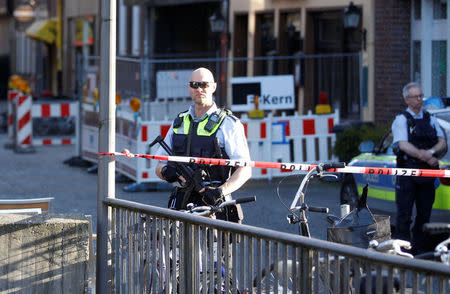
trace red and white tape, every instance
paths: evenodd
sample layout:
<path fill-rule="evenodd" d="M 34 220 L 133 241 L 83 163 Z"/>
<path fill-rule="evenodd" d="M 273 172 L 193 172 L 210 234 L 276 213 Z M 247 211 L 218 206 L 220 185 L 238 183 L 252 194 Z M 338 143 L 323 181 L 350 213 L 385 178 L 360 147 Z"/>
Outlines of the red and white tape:
<path fill-rule="evenodd" d="M 123 152 L 115 152 L 111 153 L 105 152 L 99 152 L 98 155 L 115 156 L 125 156 L 129 158 L 138 157 L 149 159 L 187 163 L 192 163 L 210 165 L 218 165 L 238 167 L 239 166 L 246 166 L 262 168 L 269 168 L 289 170 L 301 170 L 306 171 L 310 170 L 318 164 L 282 163 L 278 162 L 247 161 L 224 159 L 178 156 L 162 156 L 146 154 L 134 154 L 125 149 Z M 347 167 L 327 170 L 331 172 L 350 173 L 386 175 L 401 176 L 429 177 L 439 177 L 450 178 L 450 170 L 417 169 L 399 168 L 360 167 L 352 166 Z"/>

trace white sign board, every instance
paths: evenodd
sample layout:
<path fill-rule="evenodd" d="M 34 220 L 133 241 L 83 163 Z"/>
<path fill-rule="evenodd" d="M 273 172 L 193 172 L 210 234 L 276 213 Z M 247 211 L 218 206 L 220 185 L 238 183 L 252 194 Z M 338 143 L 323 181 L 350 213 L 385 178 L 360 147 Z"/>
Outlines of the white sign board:
<path fill-rule="evenodd" d="M 249 111 L 254 109 L 253 98 L 255 95 L 259 96 L 259 109 L 264 110 L 295 109 L 294 80 L 293 75 L 279 75 L 275 76 L 236 77 L 231 78 L 231 111 Z"/>
<path fill-rule="evenodd" d="M 189 91 L 188 84 L 190 80 L 190 76 L 193 70 L 161 70 L 156 72 L 156 98 L 173 98 L 188 97 L 190 96 Z"/>

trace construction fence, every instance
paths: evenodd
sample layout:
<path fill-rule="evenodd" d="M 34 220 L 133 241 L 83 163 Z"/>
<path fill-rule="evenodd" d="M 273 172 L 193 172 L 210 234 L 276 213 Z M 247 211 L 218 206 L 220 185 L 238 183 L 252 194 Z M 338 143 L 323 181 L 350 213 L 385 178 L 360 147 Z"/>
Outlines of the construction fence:
<path fill-rule="evenodd" d="M 280 107 L 272 111 L 279 115 L 283 110 L 289 114 L 296 112 L 303 114 L 313 111 L 315 106 L 319 103 L 319 95 L 325 92 L 332 109 L 339 109 L 341 117 L 359 119 L 361 106 L 365 104 L 363 89 L 361 58 L 360 53 L 334 54 L 254 57 L 250 58 L 199 58 L 181 59 L 177 58 L 167 59 L 141 59 L 117 57 L 116 62 L 116 91 L 121 97 L 126 108 L 130 97 L 138 97 L 143 104 L 141 114 L 143 120 L 159 120 L 165 118 L 173 118 L 176 113 L 170 108 L 175 104 L 184 103 L 179 101 L 190 97 L 187 85 L 192 71 L 200 67 L 206 67 L 212 71 L 218 84 L 215 94 L 216 102 L 219 106 L 225 106 L 236 112 L 233 108 L 236 101 L 236 94 L 233 88 L 233 79 L 249 78 L 249 83 L 253 84 L 251 78 L 262 77 L 292 76 L 291 82 L 294 105 L 284 108 Z M 94 92 L 99 86 L 100 56 L 90 56 L 77 59 L 75 87 L 74 92 L 84 97 L 94 98 Z M 154 105 L 164 105 L 167 111 L 152 111 Z M 272 88 L 280 87 L 279 83 Z"/>
<path fill-rule="evenodd" d="M 133 153 L 144 154 L 155 154 L 157 146 L 151 149 L 148 144 L 159 135 L 165 136 L 174 118 L 178 113 L 187 109 L 191 103 L 188 87 L 191 71 L 200 66 L 209 68 L 220 78 L 221 66 L 235 64 L 242 69 L 244 64 L 265 63 L 273 75 L 265 75 L 255 82 L 256 77 L 250 77 L 244 85 L 254 89 L 255 84 L 259 85 L 257 95 L 262 95 L 264 99 L 271 101 L 290 100 L 279 108 L 265 111 L 265 117 L 257 119 L 249 118 L 248 111 L 243 111 L 243 104 L 233 106 L 233 96 L 227 103 L 243 123 L 253 161 L 302 162 L 314 163 L 334 160 L 332 150 L 336 137 L 332 130 L 339 122 L 341 114 L 339 107 L 333 108 L 333 113 L 323 114 L 313 114 L 311 110 L 305 115 L 298 115 L 299 95 L 306 96 L 304 71 L 307 63 L 313 63 L 315 68 L 320 69 L 327 63 L 332 71 L 315 81 L 318 89 L 325 89 L 329 85 L 330 98 L 338 87 L 337 78 L 343 75 L 343 65 L 353 69 L 347 73 L 355 76 L 350 93 L 357 93 L 359 88 L 357 73 L 359 66 L 359 55 L 339 55 L 299 57 L 281 57 L 242 59 L 174 59 L 156 60 L 117 58 L 117 67 L 116 90 L 121 101 L 117 100 L 116 125 L 116 148 L 119 152 L 126 148 Z M 98 103 L 99 57 L 90 57 L 83 63 L 79 62 L 82 72 L 77 76 L 85 78 L 78 84 L 83 86 L 83 101 L 81 113 L 81 146 L 80 155 L 86 160 L 96 163 L 98 147 Z M 117 158 L 116 170 L 139 183 L 160 181 L 153 172 L 157 163 L 150 160 Z M 259 169 L 253 174 L 254 178 L 270 178 L 284 175 L 285 170 Z M 283 91 L 290 86 L 292 92 L 269 99 L 261 92 L 279 88 Z M 133 112 L 130 106 L 130 100 L 133 96 L 141 100 L 139 111 Z M 233 91 L 238 88 L 231 85 L 227 90 L 225 96 L 236 95 Z M 240 97 L 257 92 L 243 92 L 242 82 L 239 82 Z M 216 91 L 216 102 L 221 92 L 219 80 L 219 87 Z M 277 81 L 280 77 L 286 81 L 285 87 Z M 275 79 L 275 83 L 267 83 L 265 79 Z M 335 103 L 336 99 L 330 99 L 329 104 Z M 237 79 L 244 79 L 248 77 L 233 77 Z"/>

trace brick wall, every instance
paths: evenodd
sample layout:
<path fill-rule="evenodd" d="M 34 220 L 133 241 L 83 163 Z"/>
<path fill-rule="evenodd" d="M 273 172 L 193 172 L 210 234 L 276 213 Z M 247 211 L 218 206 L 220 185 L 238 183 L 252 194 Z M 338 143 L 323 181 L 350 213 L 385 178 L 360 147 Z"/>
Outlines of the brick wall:
<path fill-rule="evenodd" d="M 390 124 L 397 113 L 401 111 L 406 107 L 401 98 L 402 87 L 410 81 L 410 30 L 411 0 L 375 0 L 375 91 L 375 120 L 376 124 Z"/>

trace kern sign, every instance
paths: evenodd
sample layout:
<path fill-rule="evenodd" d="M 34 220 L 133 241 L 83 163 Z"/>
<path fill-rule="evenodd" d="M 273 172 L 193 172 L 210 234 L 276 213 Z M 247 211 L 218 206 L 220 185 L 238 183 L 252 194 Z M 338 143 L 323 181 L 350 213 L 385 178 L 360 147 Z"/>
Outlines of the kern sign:
<path fill-rule="evenodd" d="M 264 110 L 295 109 L 294 80 L 293 75 L 278 75 L 276 76 L 237 77 L 231 78 L 231 90 L 232 94 L 231 109 L 233 111 L 249 111 L 254 109 L 253 98 L 258 95 L 259 99 L 259 109 Z"/>

